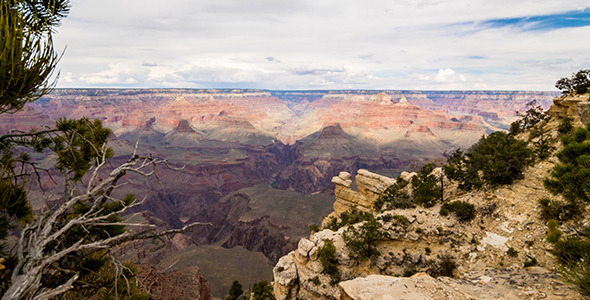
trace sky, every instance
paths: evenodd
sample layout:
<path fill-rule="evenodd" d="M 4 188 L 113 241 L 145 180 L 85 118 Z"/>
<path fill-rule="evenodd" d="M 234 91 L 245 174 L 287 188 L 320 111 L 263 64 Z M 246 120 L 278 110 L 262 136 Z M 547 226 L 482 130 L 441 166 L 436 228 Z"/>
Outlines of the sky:
<path fill-rule="evenodd" d="M 394 0 L 103 0 L 99 1 L 71 0 L 71 11 L 54 36 L 56 50 L 64 52 L 58 67 L 60 73 L 57 88 L 105 87 L 132 88 L 242 88 L 281 90 L 389 89 L 474 90 L 555 90 L 555 81 L 578 70 L 590 68 L 590 4 L 588 0 Z"/>

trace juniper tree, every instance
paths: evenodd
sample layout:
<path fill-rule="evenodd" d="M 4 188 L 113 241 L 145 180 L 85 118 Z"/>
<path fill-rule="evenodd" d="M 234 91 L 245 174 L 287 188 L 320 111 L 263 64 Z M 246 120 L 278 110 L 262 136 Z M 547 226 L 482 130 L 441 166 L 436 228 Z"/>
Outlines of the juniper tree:
<path fill-rule="evenodd" d="M 559 162 L 554 167 L 549 177 L 544 180 L 545 187 L 554 194 L 563 196 L 567 204 L 561 205 L 556 201 L 540 200 L 541 207 L 545 217 L 553 217 L 561 221 L 570 218 L 582 217 L 584 208 L 590 201 L 590 142 L 590 123 L 586 128 L 582 127 L 562 137 L 563 148 L 557 155 Z M 548 222 L 549 231 L 546 240 L 554 245 L 553 253 L 557 259 L 559 265 L 558 270 L 563 274 L 565 279 L 573 284 L 585 297 L 590 297 L 590 227 L 577 225 L 569 228 L 571 233 L 564 236 L 559 229 L 559 222 L 553 219 Z M 559 210 L 550 211 L 550 204 Z"/>

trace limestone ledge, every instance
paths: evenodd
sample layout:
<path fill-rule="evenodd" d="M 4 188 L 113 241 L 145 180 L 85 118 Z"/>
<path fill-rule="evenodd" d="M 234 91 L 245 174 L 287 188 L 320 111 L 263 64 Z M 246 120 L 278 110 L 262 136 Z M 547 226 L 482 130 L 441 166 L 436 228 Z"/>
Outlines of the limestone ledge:
<path fill-rule="evenodd" d="M 334 212 L 330 215 L 339 215 L 343 212 L 353 208 L 365 211 L 373 211 L 373 204 L 379 197 L 379 196 L 386 188 L 395 183 L 395 179 L 370 172 L 364 169 L 359 169 L 355 178 L 357 188 L 357 192 L 352 189 L 353 182 L 352 182 L 350 173 L 346 172 L 340 172 L 338 176 L 333 177 L 331 182 L 335 184 L 335 196 L 336 200 L 334 204 Z"/>
<path fill-rule="evenodd" d="M 590 122 L 590 94 L 584 94 L 580 95 L 576 94 L 577 95 L 566 95 L 554 99 L 554 103 L 551 108 L 548 112 L 551 116 L 559 118 L 564 118 L 569 117 L 584 124 Z"/>

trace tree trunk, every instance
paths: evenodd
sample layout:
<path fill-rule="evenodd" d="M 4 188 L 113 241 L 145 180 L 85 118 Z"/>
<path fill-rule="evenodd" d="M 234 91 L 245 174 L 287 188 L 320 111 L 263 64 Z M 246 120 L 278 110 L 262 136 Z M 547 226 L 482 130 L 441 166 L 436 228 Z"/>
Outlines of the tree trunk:
<path fill-rule="evenodd" d="M 40 287 L 40 276 L 37 274 L 26 274 L 17 276 L 15 281 L 13 281 L 11 285 L 3 295 L 2 300 L 30 299 L 32 299 L 34 295 Z"/>

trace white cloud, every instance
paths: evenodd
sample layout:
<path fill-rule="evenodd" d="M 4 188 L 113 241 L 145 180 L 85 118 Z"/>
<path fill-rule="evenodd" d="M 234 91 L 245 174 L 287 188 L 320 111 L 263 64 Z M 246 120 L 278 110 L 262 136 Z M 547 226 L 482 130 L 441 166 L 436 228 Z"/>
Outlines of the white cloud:
<path fill-rule="evenodd" d="M 465 76 L 462 74 L 456 74 L 455 70 L 448 68 L 444 68 L 446 69 L 440 69 L 436 75 L 435 74 L 434 80 L 435 82 L 444 83 L 448 83 L 465 82 L 466 80 Z"/>
<path fill-rule="evenodd" d="M 417 88 L 444 89 L 459 88 L 472 89 L 483 86 L 493 89 L 552 89 L 554 81 L 580 68 L 588 68 L 590 64 L 590 40 L 579 37 L 590 35 L 590 27 L 568 28 L 552 31 L 519 31 L 508 28 L 479 28 L 478 23 L 490 19 L 557 13 L 588 7 L 587 0 L 572 0 L 565 2 L 542 0 L 509 1 L 459 0 L 386 1 L 382 0 L 351 1 L 333 0 L 318 1 L 234 0 L 223 1 L 209 0 L 198 1 L 180 0 L 164 2 L 153 0 L 115 0 L 93 1 L 72 0 L 71 15 L 65 19 L 56 36 L 57 49 L 68 47 L 59 65 L 64 76 L 58 83 L 58 87 L 114 86 L 164 87 L 168 86 L 211 87 L 227 86 L 283 89 L 330 88 L 402 89 Z"/>

